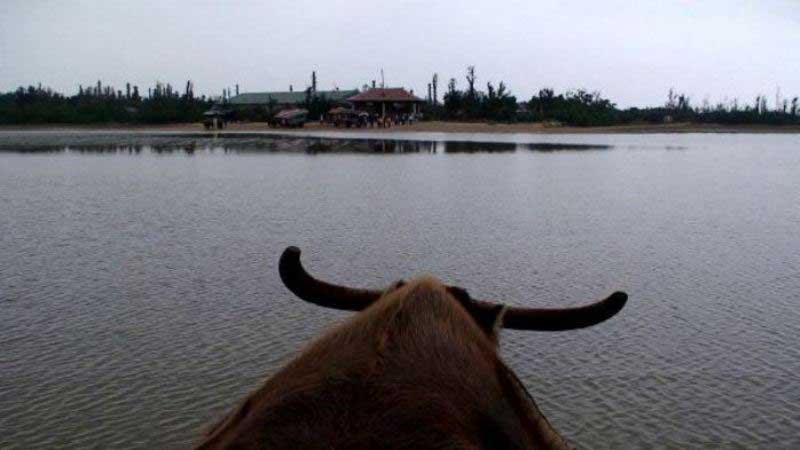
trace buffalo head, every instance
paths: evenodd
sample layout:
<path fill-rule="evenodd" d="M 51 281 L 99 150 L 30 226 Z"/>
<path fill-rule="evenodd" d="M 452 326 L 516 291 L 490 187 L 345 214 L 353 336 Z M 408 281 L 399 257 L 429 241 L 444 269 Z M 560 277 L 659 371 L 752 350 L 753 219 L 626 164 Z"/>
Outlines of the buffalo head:
<path fill-rule="evenodd" d="M 301 299 L 321 306 L 359 312 L 309 345 L 303 352 L 250 395 L 232 413 L 209 431 L 199 448 L 297 448 L 332 449 L 403 448 L 411 449 L 568 448 L 567 444 L 545 418 L 521 382 L 497 354 L 497 330 L 502 327 L 522 330 L 555 331 L 587 327 L 609 319 L 622 309 L 628 296 L 620 291 L 603 300 L 580 307 L 552 309 L 509 307 L 495 302 L 472 299 L 464 289 L 445 285 L 431 276 L 393 284 L 385 290 L 364 290 L 335 285 L 313 278 L 301 265 L 299 248 L 289 246 L 280 257 L 279 272 L 285 286 Z"/>

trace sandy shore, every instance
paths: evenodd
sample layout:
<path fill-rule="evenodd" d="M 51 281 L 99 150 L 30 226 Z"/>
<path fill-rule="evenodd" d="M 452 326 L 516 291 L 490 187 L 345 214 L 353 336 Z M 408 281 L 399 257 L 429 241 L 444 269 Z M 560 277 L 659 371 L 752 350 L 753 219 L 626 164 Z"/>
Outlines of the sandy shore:
<path fill-rule="evenodd" d="M 771 126 L 767 125 L 739 125 L 695 124 L 691 123 L 623 125 L 600 127 L 547 126 L 541 123 L 517 123 L 513 124 L 477 122 L 455 122 L 432 121 L 418 123 L 408 126 L 397 126 L 386 129 L 380 128 L 337 128 L 316 123 L 309 123 L 302 129 L 269 128 L 266 123 L 233 123 L 224 131 L 241 132 L 264 132 L 277 131 L 295 133 L 301 133 L 310 131 L 382 133 L 423 132 L 450 133 L 515 133 L 538 134 L 560 134 L 567 133 L 600 134 L 616 133 L 633 134 L 664 133 L 800 133 L 800 125 Z M 158 132 L 201 132 L 206 131 L 200 123 L 187 124 L 143 125 L 121 124 L 99 124 L 81 125 L 67 124 L 0 126 L 0 131 L 7 130 L 129 130 L 139 132 L 153 131 Z"/>

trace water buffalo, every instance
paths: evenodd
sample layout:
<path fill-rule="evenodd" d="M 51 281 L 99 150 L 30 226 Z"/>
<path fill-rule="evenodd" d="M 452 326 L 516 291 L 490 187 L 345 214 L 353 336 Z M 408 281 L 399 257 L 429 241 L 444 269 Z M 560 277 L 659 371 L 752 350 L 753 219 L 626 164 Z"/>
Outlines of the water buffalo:
<path fill-rule="evenodd" d="M 567 444 L 539 410 L 524 386 L 497 354 L 498 329 L 502 327 L 523 330 L 566 330 L 592 326 L 613 316 L 624 307 L 628 295 L 618 291 L 602 301 L 571 309 L 539 309 L 511 307 L 472 299 L 464 289 L 446 285 L 431 276 L 395 283 L 383 291 L 354 289 L 322 282 L 309 275 L 300 263 L 300 249 L 289 246 L 280 257 L 279 273 L 287 288 L 303 300 L 331 308 L 360 311 L 310 344 L 302 353 L 253 392 L 229 416 L 210 429 L 198 449 L 500 449 L 567 448 Z"/>

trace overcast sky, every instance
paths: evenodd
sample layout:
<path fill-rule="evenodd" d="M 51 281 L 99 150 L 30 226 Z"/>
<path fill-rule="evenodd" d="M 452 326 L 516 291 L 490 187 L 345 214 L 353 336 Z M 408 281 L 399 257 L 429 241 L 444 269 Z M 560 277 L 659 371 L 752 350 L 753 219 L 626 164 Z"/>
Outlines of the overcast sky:
<path fill-rule="evenodd" d="M 527 99 L 542 87 L 554 87 L 557 91 L 581 87 L 598 91 L 621 106 L 663 104 L 670 86 L 691 96 L 695 105 L 707 98 L 712 102 L 736 97 L 750 103 L 757 94 L 766 94 L 772 106 L 778 85 L 784 99 L 800 94 L 800 0 L 608 1 L 457 0 L 227 1 L 2 0 L 0 11 L 0 91 L 38 82 L 66 93 L 76 92 L 78 84 L 96 83 L 98 79 L 122 89 L 127 80 L 145 90 L 157 80 L 182 87 L 188 78 L 195 82 L 196 92 L 217 95 L 224 88 L 239 83 L 241 91 L 287 90 L 290 84 L 302 90 L 309 82 L 311 70 L 317 70 L 319 89 L 359 87 L 379 77 L 383 67 L 387 86 L 404 86 L 424 97 L 432 73 L 439 73 L 441 93 L 452 76 L 463 88 L 465 67 L 474 64 L 482 90 L 486 82 L 503 80 L 519 99 Z"/>

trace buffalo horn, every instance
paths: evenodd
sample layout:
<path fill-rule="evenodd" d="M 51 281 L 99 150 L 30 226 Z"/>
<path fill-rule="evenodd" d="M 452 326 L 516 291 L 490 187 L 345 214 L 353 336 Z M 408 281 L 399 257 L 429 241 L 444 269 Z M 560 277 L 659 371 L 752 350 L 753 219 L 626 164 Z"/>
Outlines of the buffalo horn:
<path fill-rule="evenodd" d="M 616 292 L 603 300 L 581 306 L 569 308 L 555 308 L 551 309 L 539 308 L 508 307 L 503 320 L 503 327 L 510 329 L 544 331 L 558 331 L 582 328 L 592 326 L 611 318 L 623 308 L 627 300 L 627 294 L 623 292 Z"/>
<path fill-rule="evenodd" d="M 357 311 L 364 309 L 378 299 L 382 295 L 381 291 L 356 289 L 335 285 L 318 280 L 311 276 L 303 267 L 300 261 L 301 250 L 293 245 L 285 249 L 279 260 L 279 274 L 286 287 L 301 299 L 321 306 L 335 309 Z"/>

